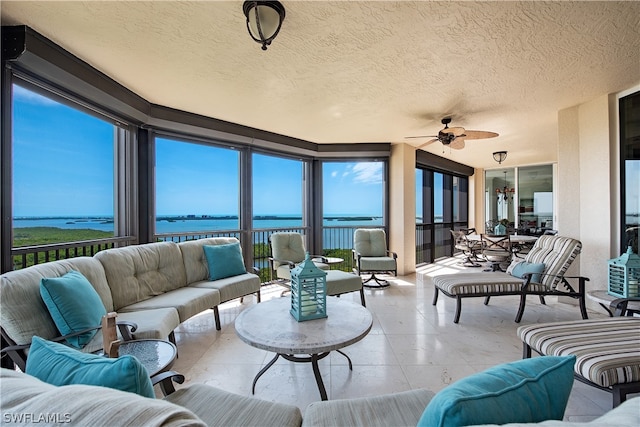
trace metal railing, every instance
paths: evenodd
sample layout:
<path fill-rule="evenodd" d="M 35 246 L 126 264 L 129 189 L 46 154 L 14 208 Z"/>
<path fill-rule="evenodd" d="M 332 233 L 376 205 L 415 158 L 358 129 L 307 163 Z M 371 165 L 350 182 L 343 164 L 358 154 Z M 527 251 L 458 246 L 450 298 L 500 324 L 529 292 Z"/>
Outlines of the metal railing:
<path fill-rule="evenodd" d="M 309 227 L 283 227 L 281 228 L 257 229 L 249 231 L 237 230 L 223 230 L 190 232 L 160 233 L 154 235 L 154 241 L 169 241 L 177 243 L 192 240 L 217 237 L 235 237 L 240 241 L 243 248 L 245 259 L 252 260 L 251 264 L 257 268 L 262 282 L 268 282 L 271 278 L 271 272 L 268 258 L 272 255 L 268 237 L 275 232 L 297 232 L 304 235 L 310 232 Z M 13 264 L 13 269 L 17 270 L 39 263 L 82 256 L 92 256 L 102 250 L 122 246 L 130 245 L 137 240 L 131 236 L 111 238 L 12 248 Z M 314 254 L 344 259 L 341 263 L 332 265 L 331 268 L 351 272 L 354 267 L 352 252 L 354 231 L 362 226 L 326 226 L 322 228 L 323 244 L 322 253 Z M 367 228 L 385 228 L 380 226 L 376 227 L 367 226 Z"/>
<path fill-rule="evenodd" d="M 135 237 L 129 236 L 60 243 L 20 247 L 12 248 L 11 253 L 13 261 L 13 269 L 17 270 L 41 263 L 83 256 L 92 256 L 102 250 L 116 247 L 129 245 L 135 241 Z"/>

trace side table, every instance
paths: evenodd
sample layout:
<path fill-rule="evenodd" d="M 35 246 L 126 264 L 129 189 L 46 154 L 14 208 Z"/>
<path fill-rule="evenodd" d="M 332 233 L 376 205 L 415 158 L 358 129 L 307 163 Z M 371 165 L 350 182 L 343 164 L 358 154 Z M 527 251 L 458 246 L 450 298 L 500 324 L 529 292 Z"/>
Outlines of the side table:
<path fill-rule="evenodd" d="M 162 372 L 169 370 L 175 361 L 177 354 L 177 350 L 174 344 L 168 341 L 153 339 L 136 340 L 126 341 L 121 344 L 119 348 L 119 356 L 130 355 L 138 359 L 148 372 L 150 377 L 152 377 Z"/>
<path fill-rule="evenodd" d="M 604 290 L 596 290 L 592 291 L 587 291 L 587 298 L 598 303 L 609 315 L 611 317 L 613 317 L 613 314 L 610 309 L 610 303 L 619 297 L 608 294 L 608 292 Z M 636 312 L 640 312 L 640 301 L 630 301 L 626 309 Z"/>

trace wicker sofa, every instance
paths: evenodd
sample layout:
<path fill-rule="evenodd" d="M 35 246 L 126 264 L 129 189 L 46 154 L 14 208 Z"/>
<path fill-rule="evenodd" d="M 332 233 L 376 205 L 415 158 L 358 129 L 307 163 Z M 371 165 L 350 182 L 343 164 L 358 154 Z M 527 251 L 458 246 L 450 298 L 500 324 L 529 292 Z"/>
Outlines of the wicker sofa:
<path fill-rule="evenodd" d="M 255 293 L 260 302 L 260 279 L 256 274 L 246 273 L 212 281 L 208 279 L 208 264 L 202 248 L 206 245 L 219 245 L 237 243 L 237 238 L 210 238 L 178 243 L 170 242 L 161 242 L 110 249 L 99 252 L 94 257 L 81 257 L 38 264 L 24 269 L 8 272 L 0 276 L 0 325 L 4 346 L 28 346 L 34 335 L 50 340 L 58 339 L 60 334 L 40 294 L 40 283 L 42 278 L 61 277 L 71 270 L 78 271 L 87 278 L 98 294 L 107 312 L 117 312 L 121 338 L 126 340 L 151 338 L 175 340 L 172 332 L 182 322 L 207 309 L 213 308 L 217 330 L 221 329 L 218 307 L 221 303 Z M 102 348 L 102 335 L 98 332 L 82 351 L 93 352 Z M 23 348 L 9 353 L 13 361 L 22 369 L 27 356 Z"/>

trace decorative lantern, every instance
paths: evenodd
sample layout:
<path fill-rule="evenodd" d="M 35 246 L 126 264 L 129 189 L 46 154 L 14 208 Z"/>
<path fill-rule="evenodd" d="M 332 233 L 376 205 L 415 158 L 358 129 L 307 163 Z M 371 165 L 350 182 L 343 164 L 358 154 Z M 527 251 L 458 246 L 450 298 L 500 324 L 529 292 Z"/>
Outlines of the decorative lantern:
<path fill-rule="evenodd" d="M 640 258 L 637 254 L 633 253 L 632 248 L 628 247 L 627 252 L 619 257 L 608 261 L 608 293 L 614 296 L 623 298 L 640 297 Z"/>
<path fill-rule="evenodd" d="M 298 321 L 303 321 L 327 317 L 326 310 L 326 277 L 327 273 L 317 267 L 310 258 L 309 252 L 307 253 L 304 261 L 291 270 L 291 305 L 290 314 Z"/>

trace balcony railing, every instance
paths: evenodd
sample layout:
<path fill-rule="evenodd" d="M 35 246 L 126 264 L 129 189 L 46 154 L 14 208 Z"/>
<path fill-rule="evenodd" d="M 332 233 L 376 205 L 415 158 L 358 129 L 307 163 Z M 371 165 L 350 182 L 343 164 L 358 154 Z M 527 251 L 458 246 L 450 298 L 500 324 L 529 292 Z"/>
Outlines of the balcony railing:
<path fill-rule="evenodd" d="M 171 241 L 176 243 L 197 239 L 217 237 L 234 237 L 239 239 L 245 251 L 245 259 L 253 259 L 252 265 L 258 268 L 262 282 L 268 282 L 272 278 L 268 259 L 271 254 L 269 242 L 269 236 L 276 232 L 297 232 L 305 235 L 311 231 L 308 227 L 284 227 L 282 228 L 256 229 L 251 231 L 233 230 L 224 230 L 193 232 L 163 233 L 154 235 L 154 241 Z M 135 242 L 135 238 L 130 236 L 112 238 L 12 248 L 14 270 L 45 262 L 82 256 L 92 256 L 101 250 L 122 246 L 126 246 Z M 323 247 L 321 255 L 342 258 L 343 262 L 330 267 L 349 272 L 354 268 L 352 253 L 354 231 L 360 226 L 329 226 L 323 227 Z M 247 250 L 247 241 L 251 249 Z M 371 227 L 367 228 L 384 228 L 382 227 Z"/>
<path fill-rule="evenodd" d="M 130 236 L 119 237 L 71 242 L 70 242 L 12 248 L 11 253 L 13 261 L 13 269 L 18 270 L 33 265 L 58 260 L 66 259 L 83 256 L 92 256 L 102 250 L 122 246 L 126 246 L 135 241 L 135 237 Z"/>
<path fill-rule="evenodd" d="M 129 236 L 112 238 L 12 248 L 13 268 L 15 270 L 45 262 L 82 256 L 92 256 L 101 250 L 132 244 L 136 238 Z M 268 237 L 275 232 L 298 232 L 304 235 L 310 231 L 307 227 L 285 227 L 283 228 L 258 229 L 247 232 L 236 230 L 205 231 L 195 232 L 165 233 L 154 235 L 156 241 L 172 241 L 177 243 L 189 240 L 216 237 L 234 237 L 240 240 L 242 245 L 246 246 L 245 240 L 251 242 L 253 249 L 246 257 L 253 260 L 253 265 L 258 268 L 262 283 L 271 280 L 271 273 L 268 259 L 271 254 Z M 431 225 L 425 224 L 416 224 L 416 265 L 432 262 L 432 260 L 444 256 L 450 256 L 452 243 L 446 226 L 442 224 Z M 353 235 L 358 226 L 324 226 L 323 231 L 323 249 L 321 255 L 342 258 L 343 262 L 331 267 L 345 271 L 352 271 L 354 267 L 352 256 Z M 432 231 L 436 241 L 440 244 L 432 242 Z"/>

